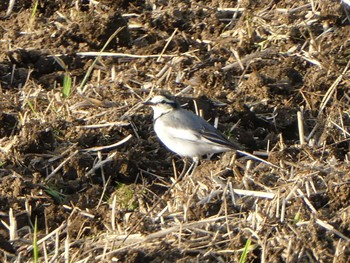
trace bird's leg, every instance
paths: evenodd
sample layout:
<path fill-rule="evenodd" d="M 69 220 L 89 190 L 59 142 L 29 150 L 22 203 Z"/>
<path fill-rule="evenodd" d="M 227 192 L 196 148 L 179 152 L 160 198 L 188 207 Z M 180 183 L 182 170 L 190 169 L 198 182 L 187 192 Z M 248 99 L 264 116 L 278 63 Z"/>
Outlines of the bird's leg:
<path fill-rule="evenodd" d="M 207 154 L 206 156 L 206 160 L 210 160 L 211 158 L 214 154 Z"/>
<path fill-rule="evenodd" d="M 195 171 L 197 167 L 199 162 L 199 158 L 195 157 L 194 156 L 193 161 L 191 165 L 186 174 L 187 176 L 189 173 L 190 178 L 191 177 L 193 176 Z"/>
<path fill-rule="evenodd" d="M 184 173 L 186 176 L 187 174 L 188 170 L 187 172 L 186 169 L 187 169 L 188 159 L 186 156 L 183 160 L 184 164 L 184 166 L 181 172 L 180 176 L 184 175 Z M 186 175 L 185 173 L 185 170 L 186 172 Z"/>
<path fill-rule="evenodd" d="M 189 175 L 191 170 L 192 170 L 193 164 L 192 162 L 190 166 L 187 170 L 185 176 L 188 176 Z"/>
<path fill-rule="evenodd" d="M 199 162 L 198 161 L 194 161 L 192 165 L 193 167 L 192 166 L 192 171 L 190 175 L 191 178 L 193 176 L 195 171 L 197 167 Z"/>

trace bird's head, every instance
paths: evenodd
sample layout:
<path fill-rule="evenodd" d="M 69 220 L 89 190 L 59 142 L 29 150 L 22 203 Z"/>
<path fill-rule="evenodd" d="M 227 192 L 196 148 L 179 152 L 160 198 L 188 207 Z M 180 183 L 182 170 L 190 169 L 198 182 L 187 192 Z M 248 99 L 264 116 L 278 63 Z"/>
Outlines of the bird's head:
<path fill-rule="evenodd" d="M 168 96 L 160 95 L 156 95 L 158 96 L 155 96 L 150 100 L 142 104 L 151 106 L 154 112 L 154 119 L 156 119 L 160 116 L 164 114 L 180 107 L 179 103 L 175 100 L 171 98 Z"/>

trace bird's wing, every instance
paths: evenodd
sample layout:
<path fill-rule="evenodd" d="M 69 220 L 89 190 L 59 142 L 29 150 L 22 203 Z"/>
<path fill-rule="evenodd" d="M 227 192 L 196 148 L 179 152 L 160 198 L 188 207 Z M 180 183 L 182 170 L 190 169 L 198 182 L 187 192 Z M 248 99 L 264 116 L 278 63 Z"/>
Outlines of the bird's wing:
<path fill-rule="evenodd" d="M 229 148 L 233 148 L 237 149 L 238 148 L 234 146 L 234 144 L 227 139 L 217 130 L 214 132 L 210 130 L 209 130 L 204 127 L 203 129 L 198 132 L 202 135 L 203 139 L 204 138 L 211 143 L 226 146 Z"/>
<path fill-rule="evenodd" d="M 198 116 L 191 112 L 187 111 L 183 109 L 179 109 L 179 110 L 169 113 L 172 114 L 172 118 L 168 118 L 163 121 L 168 122 L 166 126 L 173 128 L 168 129 L 168 134 L 173 137 L 191 141 L 196 142 L 202 140 L 206 141 L 207 143 L 224 146 L 231 148 L 237 149 L 237 146 L 231 142 L 223 135 L 216 129 L 202 118 Z M 180 111 L 185 111 L 185 114 Z M 187 128 L 191 126 L 191 129 Z"/>

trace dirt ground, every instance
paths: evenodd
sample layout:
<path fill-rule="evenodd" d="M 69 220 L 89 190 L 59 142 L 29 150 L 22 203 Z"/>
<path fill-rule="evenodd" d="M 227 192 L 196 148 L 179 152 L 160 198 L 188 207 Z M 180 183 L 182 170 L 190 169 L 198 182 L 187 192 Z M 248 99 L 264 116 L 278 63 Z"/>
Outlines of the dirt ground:
<path fill-rule="evenodd" d="M 350 262 L 350 70 L 350 6 L 340 1 L 322 0 L 304 1 L 271 0 L 251 1 L 206 0 L 200 1 L 109 1 L 69 0 L 43 1 L 9 0 L 0 2 L 0 201 L 0 262 L 252 262 Z M 230 138 L 239 142 L 245 151 L 260 155 L 264 162 L 231 152 L 215 155 L 209 160 L 203 160 L 193 176 L 178 179 L 184 166 L 183 160 L 166 149 L 157 139 L 152 126 L 152 111 L 141 104 L 150 97 L 165 92 L 174 95 L 186 109 L 200 111 L 211 124 L 218 119 L 218 129 Z M 73 84 L 62 87 L 70 79 Z"/>

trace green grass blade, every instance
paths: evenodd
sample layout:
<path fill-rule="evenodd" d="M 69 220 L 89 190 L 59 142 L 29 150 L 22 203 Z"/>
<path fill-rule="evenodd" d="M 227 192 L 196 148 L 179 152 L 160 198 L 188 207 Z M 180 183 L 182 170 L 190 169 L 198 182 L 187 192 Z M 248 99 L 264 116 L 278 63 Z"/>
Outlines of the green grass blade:
<path fill-rule="evenodd" d="M 34 231 L 33 244 L 33 253 L 34 261 L 35 263 L 39 262 L 39 256 L 38 247 L 37 240 L 38 242 L 37 235 L 37 217 L 35 217 Z"/>
<path fill-rule="evenodd" d="M 34 114 L 38 114 L 37 113 L 31 101 L 27 100 L 27 103 L 29 107 Z"/>
<path fill-rule="evenodd" d="M 57 204 L 62 204 L 64 202 L 65 196 L 66 195 L 62 194 L 58 191 L 52 187 L 45 187 L 45 192 L 53 198 L 55 202 L 59 203 Z"/>
<path fill-rule="evenodd" d="M 72 84 L 72 78 L 71 78 L 69 73 L 67 71 L 64 76 L 63 83 L 62 94 L 63 98 L 68 98 L 71 92 Z"/>
<path fill-rule="evenodd" d="M 38 6 L 39 1 L 37 0 L 34 5 L 31 15 L 31 19 L 35 19 L 36 14 Z"/>
<path fill-rule="evenodd" d="M 293 220 L 293 224 L 296 224 L 301 221 L 301 213 L 299 212 L 297 212 L 294 217 Z"/>
<path fill-rule="evenodd" d="M 38 0 L 36 1 L 35 1 L 31 15 L 30 19 L 29 20 L 29 26 L 32 27 L 34 23 L 36 16 L 38 6 L 39 2 Z"/>
<path fill-rule="evenodd" d="M 251 239 L 249 238 L 246 242 L 244 249 L 240 258 L 239 263 L 243 263 L 247 261 L 246 260 L 249 250 L 251 243 Z"/>

